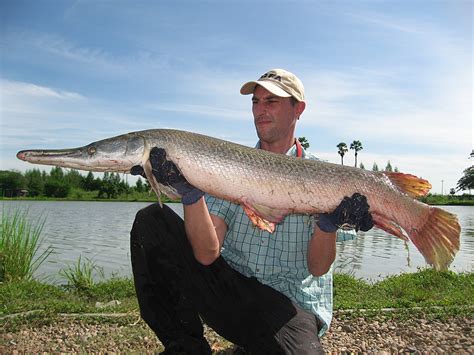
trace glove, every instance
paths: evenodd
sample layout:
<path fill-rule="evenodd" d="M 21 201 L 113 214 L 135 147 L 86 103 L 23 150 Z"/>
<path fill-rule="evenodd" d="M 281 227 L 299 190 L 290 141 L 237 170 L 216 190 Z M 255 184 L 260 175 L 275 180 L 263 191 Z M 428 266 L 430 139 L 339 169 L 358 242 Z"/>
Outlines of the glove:
<path fill-rule="evenodd" d="M 175 189 L 182 197 L 182 203 L 185 205 L 195 204 L 204 194 L 202 191 L 190 184 L 180 172 L 174 163 L 166 159 L 166 151 L 161 148 L 153 147 L 150 152 L 150 161 L 153 174 L 158 182 L 163 185 L 169 186 Z M 130 171 L 131 175 L 139 175 L 146 178 L 144 170 L 142 166 L 137 165 L 132 167 Z"/>
<path fill-rule="evenodd" d="M 358 193 L 354 193 L 350 198 L 346 196 L 339 205 L 333 212 L 319 214 L 318 220 L 316 223 L 321 230 L 329 233 L 336 232 L 338 228 L 351 229 L 366 231 L 370 230 L 374 226 L 372 217 L 368 210 L 370 206 L 368 205 L 366 197 Z"/>

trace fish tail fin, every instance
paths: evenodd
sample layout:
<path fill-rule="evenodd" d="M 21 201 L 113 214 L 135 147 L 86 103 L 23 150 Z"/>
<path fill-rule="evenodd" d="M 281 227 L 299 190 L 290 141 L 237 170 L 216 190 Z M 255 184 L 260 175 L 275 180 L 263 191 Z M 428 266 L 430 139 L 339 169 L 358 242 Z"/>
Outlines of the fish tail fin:
<path fill-rule="evenodd" d="M 384 175 L 402 192 L 414 198 L 425 196 L 430 190 L 432 186 L 427 180 L 418 177 L 410 174 L 401 173 L 397 172 L 383 172 Z"/>
<path fill-rule="evenodd" d="M 410 238 L 415 245 L 422 254 L 428 263 L 438 270 L 447 269 L 460 247 L 460 233 L 461 229 L 456 216 L 442 209 L 434 207 L 430 207 L 428 220 L 420 230 L 410 234 Z"/>

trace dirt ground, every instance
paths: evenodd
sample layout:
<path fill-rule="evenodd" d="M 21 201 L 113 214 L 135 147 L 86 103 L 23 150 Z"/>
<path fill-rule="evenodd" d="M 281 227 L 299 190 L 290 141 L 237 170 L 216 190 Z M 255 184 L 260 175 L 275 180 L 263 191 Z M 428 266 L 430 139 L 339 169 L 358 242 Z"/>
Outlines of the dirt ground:
<path fill-rule="evenodd" d="M 113 353 L 121 352 L 132 353 L 156 353 L 163 349 L 161 344 L 145 324 L 136 315 L 126 317 L 115 317 L 107 320 L 90 317 L 59 317 L 42 321 L 37 319 L 33 322 L 22 322 L 12 327 L 6 322 L 0 335 L 0 353 L 5 354 L 32 353 Z M 469 316 L 450 317 L 442 320 L 416 317 L 402 320 L 384 319 L 375 317 L 339 317 L 336 314 L 330 330 L 322 339 L 325 350 L 329 353 L 353 352 L 362 353 L 445 353 L 474 354 L 474 319 Z M 210 329 L 206 328 L 205 335 L 216 354 L 232 354 L 233 345 L 222 338 Z M 5 329 L 14 329 L 6 332 Z"/>

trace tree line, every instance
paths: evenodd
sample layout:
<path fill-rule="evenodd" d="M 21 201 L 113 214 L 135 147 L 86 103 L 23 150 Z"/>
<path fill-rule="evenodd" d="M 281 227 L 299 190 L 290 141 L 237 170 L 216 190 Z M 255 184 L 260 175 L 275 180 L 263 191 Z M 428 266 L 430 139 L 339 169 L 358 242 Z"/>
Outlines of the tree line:
<path fill-rule="evenodd" d="M 341 158 L 341 165 L 344 165 L 344 157 L 346 153 L 350 150 L 348 149 L 354 150 L 355 161 L 354 166 L 357 167 L 358 154 L 363 148 L 361 141 L 355 140 L 350 144 L 349 148 L 345 142 L 341 142 L 337 145 L 338 151 L 337 151 Z M 382 171 L 397 172 L 399 171 L 397 167 L 392 167 L 391 163 L 392 162 L 388 161 L 384 169 L 380 169 L 375 161 L 372 167 L 372 171 Z M 365 169 L 364 163 L 360 163 L 359 168 Z"/>
<path fill-rule="evenodd" d="M 140 177 L 134 186 L 130 186 L 126 180 L 122 178 L 119 173 L 113 173 L 105 172 L 102 177 L 95 177 L 91 171 L 85 176 L 81 174 L 75 169 L 69 169 L 65 170 L 60 167 L 53 167 L 49 173 L 35 169 L 29 170 L 24 173 L 16 171 L 0 171 L 0 190 L 1 196 L 10 197 L 21 195 L 22 191 L 26 190 L 28 196 L 32 197 L 43 196 L 48 197 L 63 198 L 68 196 L 72 189 L 76 189 L 86 191 L 97 191 L 97 198 L 116 198 L 122 194 L 127 194 L 135 191 L 140 193 L 149 190 L 148 181 L 143 182 Z"/>
<path fill-rule="evenodd" d="M 474 165 L 467 168 L 463 171 L 463 175 L 458 181 L 455 188 L 450 188 L 450 194 L 453 195 L 458 191 L 464 191 L 468 190 L 470 194 L 470 192 L 474 187 Z M 362 143 L 358 140 L 354 140 L 350 145 L 349 149 L 354 150 L 355 158 L 355 167 L 357 167 L 357 162 L 358 152 L 363 149 Z M 341 158 L 341 164 L 344 165 L 344 155 L 348 152 L 348 148 L 346 142 L 341 142 L 336 146 L 338 149 L 338 153 Z M 383 171 L 395 172 L 399 172 L 398 168 L 396 167 L 393 168 L 389 160 L 384 170 Z M 374 162 L 372 169 L 372 171 L 380 171 L 378 164 Z M 361 163 L 359 167 L 365 169 L 364 165 Z M 470 157 L 474 156 L 472 153 Z"/>

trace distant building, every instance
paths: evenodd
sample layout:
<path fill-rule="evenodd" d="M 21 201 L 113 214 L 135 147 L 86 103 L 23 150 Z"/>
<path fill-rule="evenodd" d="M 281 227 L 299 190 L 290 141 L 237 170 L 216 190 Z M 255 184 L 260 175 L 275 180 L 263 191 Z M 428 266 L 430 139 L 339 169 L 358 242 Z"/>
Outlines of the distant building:
<path fill-rule="evenodd" d="M 28 195 L 28 190 L 26 189 L 7 189 L 5 190 L 4 191 L 4 197 L 27 197 Z"/>

